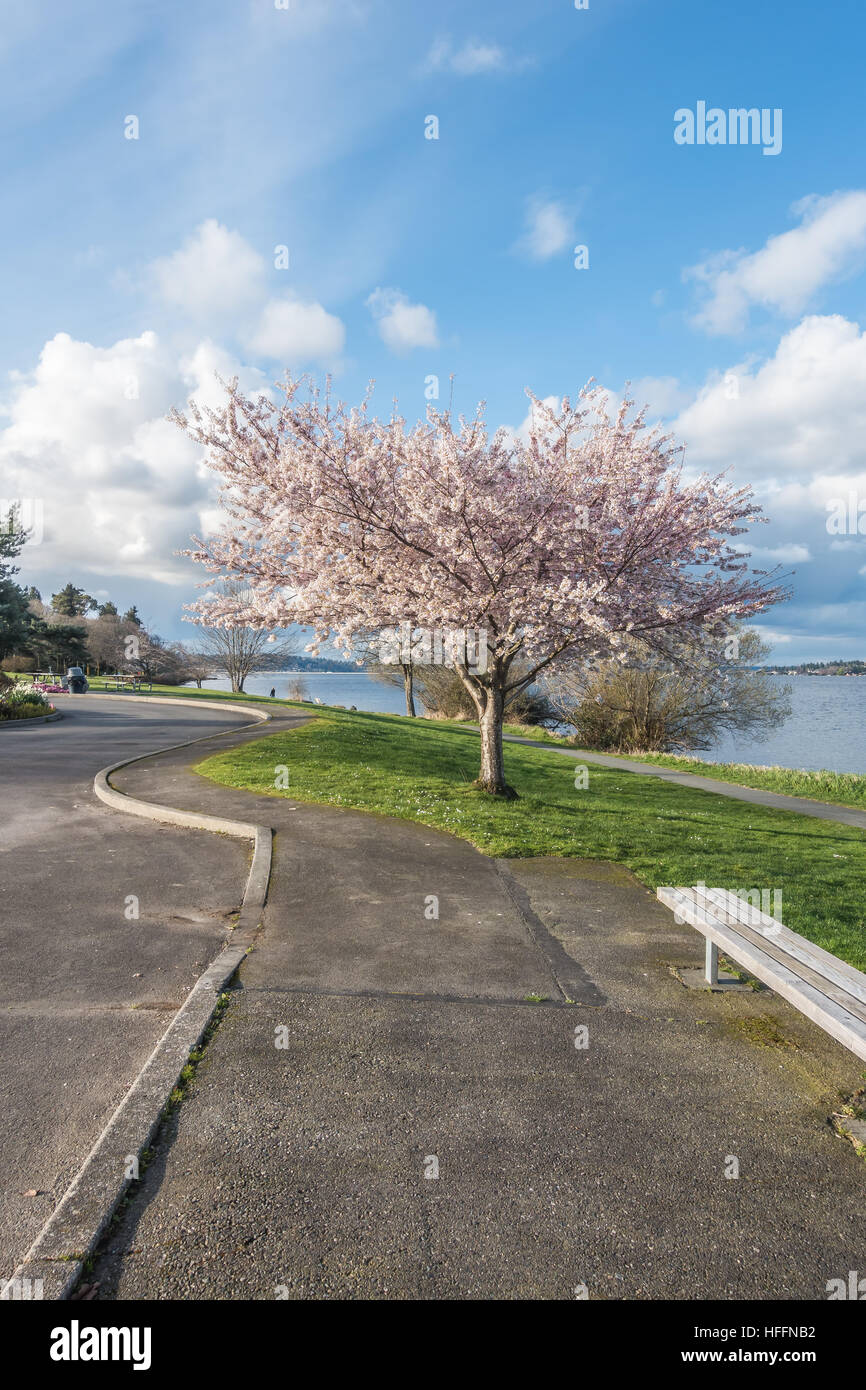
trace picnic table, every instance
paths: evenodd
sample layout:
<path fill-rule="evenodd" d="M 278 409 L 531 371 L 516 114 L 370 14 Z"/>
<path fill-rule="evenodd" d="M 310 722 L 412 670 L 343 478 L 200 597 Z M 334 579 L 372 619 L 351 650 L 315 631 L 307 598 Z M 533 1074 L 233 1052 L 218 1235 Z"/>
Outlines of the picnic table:
<path fill-rule="evenodd" d="M 152 683 L 142 676 L 132 674 L 116 673 L 106 676 L 106 688 L 111 688 L 119 691 L 126 690 L 136 692 L 145 691 L 152 692 Z"/>

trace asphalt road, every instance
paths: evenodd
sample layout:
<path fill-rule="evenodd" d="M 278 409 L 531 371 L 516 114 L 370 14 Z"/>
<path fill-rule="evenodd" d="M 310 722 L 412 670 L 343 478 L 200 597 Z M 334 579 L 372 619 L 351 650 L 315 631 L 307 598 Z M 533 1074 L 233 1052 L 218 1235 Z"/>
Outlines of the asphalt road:
<path fill-rule="evenodd" d="M 193 984 L 226 939 L 230 915 L 240 904 L 247 873 L 247 848 L 243 843 L 203 832 L 161 827 L 107 808 L 92 793 L 95 772 L 120 759 L 249 722 L 238 713 L 127 700 L 122 696 L 89 695 L 64 699 L 62 722 L 0 730 L 0 1094 L 4 1136 L 0 1152 L 0 1278 L 8 1277 L 74 1176 L 93 1143 Z"/>
<path fill-rule="evenodd" d="M 179 751 L 136 765 L 114 779 L 122 789 L 149 800 L 271 824 L 276 829 L 272 882 L 262 930 L 189 1092 L 165 1128 L 142 1184 L 94 1265 L 99 1299 L 447 1298 L 572 1298 L 584 1284 L 590 1298 L 826 1299 L 826 1282 L 866 1263 L 862 1159 L 827 1123 L 831 1113 L 861 1082 L 862 1065 L 782 1000 L 766 991 L 721 994 L 685 989 L 677 973 L 700 962 L 703 944 L 620 865 L 561 859 L 492 862 L 465 842 L 422 825 L 223 788 L 188 771 L 189 755 Z"/>

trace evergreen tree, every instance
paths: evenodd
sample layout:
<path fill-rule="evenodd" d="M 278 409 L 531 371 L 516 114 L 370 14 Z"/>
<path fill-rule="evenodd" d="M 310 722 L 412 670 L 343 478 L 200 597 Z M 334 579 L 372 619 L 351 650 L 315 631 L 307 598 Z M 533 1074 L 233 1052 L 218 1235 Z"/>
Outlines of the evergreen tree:
<path fill-rule="evenodd" d="M 69 582 L 62 589 L 51 597 L 51 608 L 59 615 L 67 617 L 80 617 L 93 610 L 97 607 L 96 601 L 83 590 Z"/>
<path fill-rule="evenodd" d="M 14 582 L 13 576 L 18 573 L 18 567 L 10 562 L 17 557 L 26 541 L 28 533 L 21 527 L 19 515 L 15 507 L 10 507 L 5 517 L 0 517 L 0 660 L 10 655 L 23 640 L 28 627 L 29 617 L 27 592 Z"/>

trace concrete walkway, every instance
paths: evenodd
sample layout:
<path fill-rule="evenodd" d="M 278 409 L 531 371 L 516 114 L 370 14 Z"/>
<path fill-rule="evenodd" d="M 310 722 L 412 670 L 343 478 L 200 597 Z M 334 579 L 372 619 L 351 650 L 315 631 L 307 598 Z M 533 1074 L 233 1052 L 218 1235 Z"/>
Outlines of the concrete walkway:
<path fill-rule="evenodd" d="M 0 1098 L 4 1135 L 0 1153 L 0 1279 L 8 1278 L 79 1168 L 94 1141 L 193 984 L 226 939 L 247 878 L 247 846 L 203 832 L 168 829 L 113 812 L 94 798 L 93 775 L 110 762 L 246 722 L 234 712 L 154 704 L 99 694 L 57 700 L 65 718 L 36 728 L 0 729 L 0 905 Z"/>
<path fill-rule="evenodd" d="M 115 776 L 115 784 L 141 798 L 273 824 L 276 829 L 274 871 L 264 928 L 186 1098 L 167 1125 L 138 1193 L 95 1264 L 99 1298 L 569 1298 L 585 1283 L 591 1298 L 825 1298 L 827 1281 L 866 1266 L 862 1160 L 828 1125 L 828 1115 L 859 1084 L 861 1064 L 779 999 L 765 992 L 721 996 L 685 990 L 676 972 L 697 962 L 702 944 L 620 866 L 568 860 L 490 861 L 463 842 L 425 826 L 222 788 L 193 774 L 183 752 L 149 760 Z"/>

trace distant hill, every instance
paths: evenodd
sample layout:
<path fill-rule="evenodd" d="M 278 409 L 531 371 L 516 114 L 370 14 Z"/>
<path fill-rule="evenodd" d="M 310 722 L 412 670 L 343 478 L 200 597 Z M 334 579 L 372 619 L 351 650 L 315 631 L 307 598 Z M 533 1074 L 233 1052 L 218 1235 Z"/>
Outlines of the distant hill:
<path fill-rule="evenodd" d="M 351 661 L 342 661 L 334 658 L 305 656 L 292 654 L 281 658 L 274 658 L 261 666 L 261 670 L 297 671 L 298 672 L 363 673 L 364 668 Z"/>

